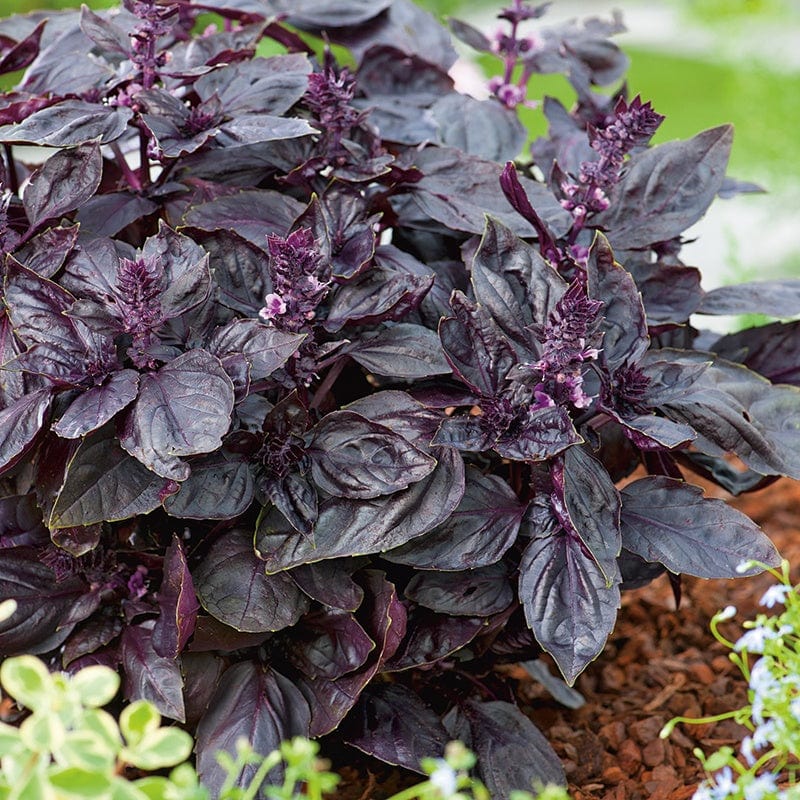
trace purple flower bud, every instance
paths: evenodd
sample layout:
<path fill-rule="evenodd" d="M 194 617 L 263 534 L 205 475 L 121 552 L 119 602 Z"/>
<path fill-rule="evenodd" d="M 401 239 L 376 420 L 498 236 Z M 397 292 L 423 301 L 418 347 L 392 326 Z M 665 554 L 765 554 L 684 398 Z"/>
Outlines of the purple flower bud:
<path fill-rule="evenodd" d="M 271 293 L 266 295 L 265 300 L 265 307 L 259 310 L 259 317 L 265 321 L 270 322 L 279 316 L 283 315 L 287 309 L 287 303 L 277 294 Z"/>

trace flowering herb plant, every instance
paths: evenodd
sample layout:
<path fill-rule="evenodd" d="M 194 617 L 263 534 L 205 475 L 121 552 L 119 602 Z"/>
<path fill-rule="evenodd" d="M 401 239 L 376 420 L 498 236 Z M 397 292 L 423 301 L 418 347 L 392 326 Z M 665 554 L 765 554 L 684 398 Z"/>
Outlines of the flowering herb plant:
<path fill-rule="evenodd" d="M 779 569 L 767 568 L 778 581 L 765 592 L 759 603 L 768 610 L 757 615 L 756 619 L 744 622 L 745 632 L 733 643 L 719 631 L 719 623 L 735 618 L 736 609 L 729 605 L 711 619 L 711 631 L 716 639 L 731 650 L 729 656 L 748 683 L 748 705 L 723 714 L 697 719 L 679 717 L 672 720 L 662 729 L 661 738 L 666 738 L 678 723 L 715 722 L 724 719 L 733 719 L 747 729 L 738 753 L 726 745 L 707 757 L 699 748 L 695 751 L 709 775 L 693 795 L 693 800 L 789 800 L 800 797 L 799 773 L 800 731 L 800 596 L 790 580 L 788 561 L 783 561 Z M 767 565 L 742 562 L 742 571 Z"/>
<path fill-rule="evenodd" d="M 724 176 L 733 132 L 723 125 L 684 141 L 649 146 L 661 115 L 618 85 L 628 61 L 610 39 L 621 23 L 596 19 L 524 32 L 545 9 L 516 1 L 502 12 L 502 47 L 462 22 L 453 31 L 480 50 L 498 53 L 521 92 L 541 72 L 564 72 L 577 94 L 573 109 L 545 98 L 549 134 L 528 147 L 508 90 L 482 101 L 457 92 L 448 73 L 456 57 L 448 31 L 408 0 L 125 0 L 121 9 L 18 15 L 0 22 L 3 71 L 23 70 L 14 89 L 0 96 L 2 292 L 0 323 L 0 598 L 14 598 L 18 610 L 0 626 L 0 654 L 39 654 L 54 668 L 102 664 L 120 671 L 127 700 L 146 699 L 194 734 L 198 773 L 213 793 L 226 779 L 215 756 L 243 736 L 262 754 L 293 736 L 334 736 L 382 760 L 413 769 L 456 737 L 477 754 L 479 775 L 493 796 L 565 779 L 558 759 L 491 665 L 550 652 L 569 683 L 599 654 L 615 622 L 621 591 L 662 573 L 734 578 L 741 559 L 778 564 L 773 546 L 753 522 L 688 482 L 697 473 L 735 493 L 756 489 L 779 475 L 800 476 L 799 323 L 775 324 L 722 338 L 691 327 L 690 315 L 756 311 L 781 317 L 800 311 L 798 281 L 703 291 L 698 270 L 680 261 L 682 235 L 717 196 L 750 188 Z M 639 466 L 643 477 L 617 488 Z"/>

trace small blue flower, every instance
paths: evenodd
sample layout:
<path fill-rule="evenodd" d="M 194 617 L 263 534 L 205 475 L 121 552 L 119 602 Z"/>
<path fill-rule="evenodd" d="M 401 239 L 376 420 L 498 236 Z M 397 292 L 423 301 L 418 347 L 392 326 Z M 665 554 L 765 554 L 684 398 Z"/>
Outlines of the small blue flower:
<path fill-rule="evenodd" d="M 777 786 L 775 776 L 769 773 L 765 773 L 757 777 L 749 784 L 744 789 L 744 800 L 765 800 L 768 796 L 777 792 Z"/>
<path fill-rule="evenodd" d="M 712 800 L 724 800 L 736 793 L 738 788 L 731 768 L 726 766 L 714 776 L 715 785 L 711 789 L 711 795 Z"/>
<path fill-rule="evenodd" d="M 438 759 L 436 767 L 429 777 L 430 782 L 439 792 L 443 798 L 448 798 L 455 794 L 457 790 L 457 776 L 455 770 L 443 759 Z"/>
<path fill-rule="evenodd" d="M 782 584 L 778 584 L 770 587 L 764 594 L 759 601 L 761 605 L 772 609 L 777 603 L 784 604 L 786 598 L 792 591 L 792 587 Z"/>

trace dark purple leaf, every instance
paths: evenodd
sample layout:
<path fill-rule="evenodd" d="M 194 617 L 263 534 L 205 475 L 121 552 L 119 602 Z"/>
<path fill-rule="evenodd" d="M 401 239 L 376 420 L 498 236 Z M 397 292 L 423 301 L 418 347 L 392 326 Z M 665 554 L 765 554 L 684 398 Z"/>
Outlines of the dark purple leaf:
<path fill-rule="evenodd" d="M 609 586 L 619 578 L 619 572 L 616 560 L 621 548 L 620 517 L 620 497 L 604 465 L 581 447 L 572 447 L 565 451 L 563 458 L 563 495 L 567 513 L 574 530 L 583 545 L 602 571 Z"/>
<path fill-rule="evenodd" d="M 88 526 L 78 526 L 58 529 L 51 532 L 51 539 L 55 545 L 75 558 L 82 556 L 94 549 L 100 542 L 104 528 L 100 523 Z"/>
<path fill-rule="evenodd" d="M 519 594 L 528 623 L 541 647 L 553 656 L 567 683 L 571 685 L 588 664 L 599 655 L 614 626 L 620 601 L 619 583 L 608 585 L 606 577 L 595 561 L 585 555 L 583 545 L 577 538 L 562 532 L 532 540 L 523 554 L 520 566 Z"/>
<path fill-rule="evenodd" d="M 159 297 L 163 318 L 170 319 L 179 316 L 200 303 L 208 296 L 211 286 L 211 278 L 208 265 L 209 255 L 189 237 L 174 231 L 161 221 L 157 236 L 148 237 L 141 251 L 143 258 L 153 258 L 158 260 L 163 267 L 166 278 L 164 290 Z"/>
<path fill-rule="evenodd" d="M 509 581 L 508 571 L 504 564 L 494 564 L 489 566 L 456 572 L 417 571 L 404 590 L 405 597 L 437 613 L 458 616 L 476 616 L 487 617 L 505 610 L 511 605 L 515 598 L 515 593 Z"/>
<path fill-rule="evenodd" d="M 50 528 L 90 525 L 105 521 L 122 520 L 150 512 L 158 507 L 169 490 L 169 483 L 148 470 L 123 450 L 110 431 L 106 430 L 85 439 L 69 463 L 63 483 L 58 490 L 48 524 Z"/>
<path fill-rule="evenodd" d="M 597 153 L 591 147 L 584 123 L 569 112 L 560 101 L 552 97 L 546 96 L 543 102 L 542 110 L 548 122 L 548 138 L 541 137 L 534 141 L 531 148 L 535 161 L 545 176 L 551 176 L 555 162 L 566 174 L 579 175 L 582 162 L 593 161 L 597 158 Z"/>
<path fill-rule="evenodd" d="M 685 324 L 692 314 L 696 313 L 701 303 L 704 293 L 700 285 L 701 277 L 699 270 L 689 267 L 642 261 L 627 261 L 626 267 L 632 275 L 641 294 L 647 318 L 648 325 Z"/>
<path fill-rule="evenodd" d="M 76 243 L 79 229 L 78 225 L 49 228 L 31 238 L 15 252 L 14 256 L 23 266 L 45 278 L 51 278 L 60 270 Z"/>
<path fill-rule="evenodd" d="M 460 292 L 454 292 L 450 302 L 455 316 L 442 319 L 439 325 L 439 333 L 445 355 L 455 374 L 470 388 L 485 397 L 494 397 L 499 394 L 508 373 L 517 360 L 514 350 L 484 308 L 472 302 Z"/>
<path fill-rule="evenodd" d="M 193 636 L 186 650 L 193 653 L 220 652 L 231 652 L 256 647 L 262 644 L 273 635 L 269 632 L 250 633 L 239 631 L 219 621 L 214 617 L 203 614 L 198 614 Z"/>
<path fill-rule="evenodd" d="M 45 26 L 45 20 L 39 22 L 31 33 L 22 40 L 17 42 L 3 53 L 0 59 L 0 74 L 4 75 L 8 73 L 23 69 L 32 63 L 39 51 L 41 37 Z"/>
<path fill-rule="evenodd" d="M 0 126 L 0 141 L 56 147 L 72 147 L 94 142 L 95 146 L 111 143 L 120 137 L 127 129 L 132 112 L 129 108 L 115 107 L 73 99 L 63 101 L 34 112 L 19 124 Z"/>
<path fill-rule="evenodd" d="M 449 147 L 429 147 L 416 154 L 414 164 L 425 176 L 409 188 L 411 195 L 421 210 L 428 216 L 454 230 L 480 234 L 484 230 L 485 213 L 496 218 L 518 235 L 530 237 L 536 233 L 532 226 L 514 211 L 500 188 L 501 167 L 498 163 L 466 155 L 458 149 Z M 571 217 L 557 202 L 544 185 L 528 179 L 521 179 L 524 188 L 542 220 L 548 225 L 554 236 L 563 235 L 570 227 Z"/>
<path fill-rule="evenodd" d="M 348 324 L 358 324 L 363 325 L 392 320 L 400 320 L 411 311 L 416 309 L 433 284 L 434 276 L 420 276 L 379 267 L 375 267 L 351 283 L 338 287 L 333 294 L 326 318 L 323 323 L 325 330 L 331 333 L 336 333 Z"/>
<path fill-rule="evenodd" d="M 218 795 L 227 777 L 227 772 L 216 759 L 217 752 L 225 751 L 235 758 L 237 754 L 236 742 L 243 737 L 258 754 L 267 754 L 278 748 L 281 743 L 295 736 L 309 736 L 310 713 L 308 704 L 298 689 L 284 676 L 269 668 L 265 669 L 253 661 L 243 661 L 228 668 L 219 681 L 219 685 L 197 727 L 196 738 L 197 770 L 202 782 L 214 796 Z M 258 764 L 246 766 L 237 780 L 237 786 L 249 787 Z M 271 784 L 280 782 L 277 768 L 268 774 L 267 781 Z"/>
<path fill-rule="evenodd" d="M 358 618 L 360 623 L 375 645 L 365 665 L 360 669 L 335 680 L 299 678 L 297 684 L 310 705 L 312 714 L 310 735 L 316 737 L 329 733 L 337 727 L 356 703 L 360 694 L 373 678 L 385 660 L 394 653 L 405 632 L 406 613 L 403 606 L 398 599 L 394 585 L 387 581 L 383 573 L 375 570 L 362 572 L 365 594 L 365 602 Z"/>
<path fill-rule="evenodd" d="M 287 332 L 260 323 L 252 319 L 237 319 L 216 330 L 207 346 L 208 351 L 222 360 L 233 355 L 243 355 L 248 365 L 250 379 L 254 381 L 263 380 L 285 364 L 288 359 L 296 352 L 307 335 Z"/>
<path fill-rule="evenodd" d="M 162 581 L 157 595 L 160 612 L 153 629 L 152 638 L 153 649 L 159 656 L 174 659 L 180 655 L 194 631 L 199 605 L 183 547 L 177 536 L 173 535 L 173 539 L 164 556 Z"/>
<path fill-rule="evenodd" d="M 364 691 L 349 717 L 346 725 L 345 736 L 347 743 L 384 762 L 421 773 L 420 762 L 426 758 L 441 758 L 449 738 L 438 716 L 413 692 L 400 684 L 379 684 Z"/>
<path fill-rule="evenodd" d="M 481 31 L 477 28 L 465 22 L 451 17 L 447 19 L 448 26 L 453 35 L 466 44 L 479 52 L 483 52 L 487 53 L 492 52 L 492 43 L 488 37 Z"/>
<path fill-rule="evenodd" d="M 288 13 L 292 22 L 300 26 L 324 29 L 329 28 L 345 28 L 365 23 L 377 16 L 391 5 L 391 0 L 269 0 L 274 10 Z"/>
<path fill-rule="evenodd" d="M 264 21 L 251 24 L 244 24 L 228 30 L 220 29 L 212 33 L 204 32 L 203 36 L 190 38 L 185 41 L 175 43 L 170 50 L 172 56 L 169 67 L 170 76 L 177 77 L 186 75 L 194 77 L 208 71 L 211 65 L 236 61 L 253 55 L 257 44 L 265 30 Z"/>
<path fill-rule="evenodd" d="M 121 644 L 121 658 L 124 669 L 123 692 L 127 701 L 142 699 L 150 701 L 162 715 L 181 722 L 185 722 L 185 709 L 183 695 L 183 681 L 179 663 L 175 658 L 159 656 L 153 648 L 153 621 L 149 620 L 135 625 L 128 625 L 122 633 Z"/>
<path fill-rule="evenodd" d="M 214 275 L 216 287 L 216 295 L 222 305 L 251 317 L 256 317 L 259 311 L 264 305 L 264 297 L 271 288 L 268 270 L 268 258 L 263 240 L 258 247 L 247 242 L 236 234 L 226 231 L 218 231 L 210 236 L 200 238 L 206 251 L 210 253 L 210 265 Z"/>
<path fill-rule="evenodd" d="M 194 573 L 195 590 L 202 605 L 214 617 L 237 630 L 252 633 L 280 630 L 294 625 L 309 608 L 309 601 L 286 572 L 267 576 L 264 563 L 257 558 L 253 546 L 252 535 L 241 528 L 226 532 L 217 540 Z"/>
<path fill-rule="evenodd" d="M 74 576 L 58 583 L 52 569 L 39 562 L 35 549 L 22 547 L 3 548 L 0 563 L 0 595 L 4 599 L 14 599 L 18 607 L 9 618 L 0 623 L 0 651 L 6 656 L 25 653 L 32 654 L 45 653 L 61 644 L 71 631 L 72 626 L 61 628 L 72 608 L 88 589 L 82 581 Z"/>
<path fill-rule="evenodd" d="M 406 379 L 419 379 L 440 375 L 449 374 L 451 370 L 442 352 L 440 341 L 435 332 L 423 326 L 409 323 L 400 323 L 383 328 L 374 335 L 364 334 L 362 338 L 345 347 L 345 351 L 353 359 L 374 374 Z"/>
<path fill-rule="evenodd" d="M 365 200 L 355 192 L 329 189 L 322 198 L 314 197 L 306 210 L 296 222 L 296 226 L 311 228 L 320 251 L 330 262 L 332 275 L 344 281 L 353 279 L 364 271 L 370 264 L 376 249 L 375 223 L 379 220 L 377 216 L 365 217 Z"/>
<path fill-rule="evenodd" d="M 124 29 L 105 17 L 94 12 L 85 5 L 81 7 L 80 26 L 85 35 L 99 48 L 102 53 L 125 59 L 129 58 L 131 53 L 131 40 Z"/>
<path fill-rule="evenodd" d="M 493 797 L 508 797 L 517 790 L 530 792 L 532 786 L 551 784 L 566 787 L 566 778 L 559 758 L 539 729 L 514 705 L 502 701 L 480 702 L 471 700 L 459 707 L 453 727 L 448 726 L 448 733 L 464 742 L 476 755 L 479 774 Z"/>
<path fill-rule="evenodd" d="M 58 285 L 21 266 L 12 256 L 6 262 L 6 277 L 4 290 L 7 312 L 12 322 L 14 332 L 26 345 L 41 344 L 55 348 L 67 353 L 83 354 L 85 347 L 76 329 L 75 323 L 65 315 L 75 301 L 74 297 Z"/>
<path fill-rule="evenodd" d="M 327 30 L 332 40 L 349 48 L 359 61 L 370 48 L 377 45 L 390 45 L 410 55 L 418 55 L 446 72 L 455 63 L 457 56 L 448 32 L 433 15 L 409 0 L 400 0 L 372 2 L 368 0 L 358 0 L 354 4 L 364 15 L 362 21 L 370 20 L 366 24 L 348 27 L 337 26 L 337 30 Z M 336 0 L 326 0 L 326 6 L 339 8 L 342 4 Z M 314 0 L 303 0 L 310 4 Z M 285 3 L 292 0 L 281 0 Z"/>
<path fill-rule="evenodd" d="M 185 217 L 185 224 L 207 231 L 232 231 L 259 248 L 266 249 L 267 235 L 272 234 L 287 235 L 294 221 L 303 212 L 303 206 L 288 195 L 271 190 L 244 190 L 211 201 L 192 206 Z"/>
<path fill-rule="evenodd" d="M 299 536 L 271 515 L 266 515 L 261 519 L 256 535 L 256 548 L 271 572 L 323 559 L 381 552 L 398 546 L 432 529 L 446 520 L 460 501 L 464 488 L 464 468 L 462 459 L 455 450 L 443 448 L 437 466 L 429 476 L 402 491 L 372 499 L 359 501 L 342 498 L 331 498 L 322 503 L 313 541 Z"/>
<path fill-rule="evenodd" d="M 41 509 L 37 506 L 34 493 L 22 495 L 13 495 L 0 498 L 0 548 L 25 545 L 38 546 L 46 544 L 51 535 L 43 523 Z"/>
<path fill-rule="evenodd" d="M 553 265 L 557 265 L 561 259 L 561 252 L 555 243 L 556 234 L 551 230 L 551 226 L 542 216 L 539 210 L 532 205 L 530 197 L 534 186 L 542 188 L 535 184 L 524 186 L 514 163 L 509 161 L 502 170 L 499 180 L 504 196 L 515 211 L 535 230 L 539 243 L 539 248 L 543 257 L 550 261 Z"/>
<path fill-rule="evenodd" d="M 471 281 L 476 301 L 489 312 L 493 320 L 513 345 L 519 355 L 530 355 L 531 341 L 524 328 L 534 322 L 543 324 L 566 289 L 566 283 L 539 253 L 496 220 L 488 217 L 482 239 L 471 265 Z"/>
<path fill-rule="evenodd" d="M 0 124 L 18 123 L 39 110 L 53 104 L 57 99 L 41 97 L 25 92 L 10 91 L 5 93 L 0 98 Z"/>
<path fill-rule="evenodd" d="M 279 140 L 286 140 L 305 136 L 319 132 L 305 120 L 293 117 L 286 118 L 267 114 L 248 114 L 221 125 L 215 140 L 218 144 L 224 147 L 235 147 Z"/>
<path fill-rule="evenodd" d="M 634 249 L 674 238 L 703 216 L 723 183 L 733 137 L 733 126 L 725 125 L 705 131 L 686 141 L 666 142 L 631 157 L 621 182 L 610 193 L 610 209 L 595 216 L 591 222 L 608 231 L 612 246 L 617 249 Z"/>
<path fill-rule="evenodd" d="M 140 382 L 139 397 L 120 428 L 120 442 L 125 450 L 162 477 L 184 481 L 189 475 L 189 468 L 180 458 L 214 451 L 221 446 L 222 437 L 229 429 L 234 402 L 233 385 L 218 359 L 204 350 L 196 349 L 185 353 L 167 364 L 156 372 L 143 375 Z"/>
<path fill-rule="evenodd" d="M 614 371 L 625 363 L 636 364 L 649 345 L 645 312 L 641 296 L 631 275 L 616 261 L 606 238 L 598 232 L 590 249 L 587 265 L 588 293 L 589 297 L 603 302 L 601 329 L 603 335 L 601 357 L 608 370 Z"/>
<path fill-rule="evenodd" d="M 752 182 L 740 180 L 730 176 L 726 176 L 718 193 L 718 197 L 722 199 L 730 199 L 735 197 L 740 194 L 761 194 L 766 193 L 766 189 L 760 185 Z"/>
<path fill-rule="evenodd" d="M 6 472 L 19 461 L 33 444 L 37 435 L 43 426 L 51 405 L 52 395 L 50 389 L 41 389 L 22 396 L 19 400 L 0 410 L 0 474 Z"/>
<path fill-rule="evenodd" d="M 713 345 L 714 352 L 726 359 L 741 363 L 775 383 L 782 383 L 800 386 L 800 322 L 783 323 L 777 322 L 764 326 L 746 329 L 720 338 Z"/>
<path fill-rule="evenodd" d="M 347 410 L 355 412 L 390 429 L 414 444 L 418 448 L 427 452 L 432 438 L 441 421 L 441 416 L 422 405 L 405 392 L 394 390 L 386 390 L 368 395 L 348 405 Z"/>
<path fill-rule="evenodd" d="M 4 409 L 23 398 L 27 391 L 23 372 L 6 368 L 0 370 L 0 408 Z M 6 365 L 20 355 L 24 348 L 20 344 L 15 335 L 12 323 L 4 309 L 0 306 L 0 364 Z"/>
<path fill-rule="evenodd" d="M 400 671 L 432 665 L 456 652 L 468 644 L 485 629 L 486 621 L 483 617 L 452 616 L 445 614 L 438 614 L 424 608 L 415 608 L 408 616 L 406 634 L 394 655 L 385 662 L 383 671 Z"/>
<path fill-rule="evenodd" d="M 233 456 L 222 451 L 192 461 L 190 476 L 181 483 L 178 491 L 165 499 L 163 505 L 167 512 L 172 516 L 184 519 L 233 519 L 246 511 L 254 497 L 254 482 L 248 462 L 244 458 Z"/>
<path fill-rule="evenodd" d="M 424 478 L 431 473 L 436 465 L 436 460 L 415 447 L 400 435 L 351 411 L 336 411 L 327 415 L 315 427 L 307 452 L 311 459 L 313 479 L 320 488 L 332 495 L 340 497 L 370 499 L 402 490 Z"/>
<path fill-rule="evenodd" d="M 278 480 L 271 480 L 263 488 L 256 477 L 256 499 L 263 503 L 269 502 L 273 503 L 279 516 L 285 517 L 295 531 L 301 533 L 307 538 L 312 539 L 319 512 L 319 501 L 317 488 L 305 474 L 295 469 Z"/>
<path fill-rule="evenodd" d="M 496 438 L 492 444 L 493 449 L 503 457 L 523 461 L 542 461 L 552 457 L 570 447 L 583 441 L 575 429 L 571 418 L 565 408 L 558 406 L 550 406 L 538 409 L 530 409 L 518 430 L 515 427 Z"/>
<path fill-rule="evenodd" d="M 672 420 L 689 425 L 700 435 L 694 443 L 699 450 L 710 455 L 721 455 L 725 452 L 733 452 L 750 468 L 763 474 L 781 474 L 800 479 L 800 389 L 791 386 L 775 385 L 745 367 L 705 353 L 668 350 L 649 352 L 645 363 L 649 362 L 656 377 L 671 369 L 686 368 L 700 370 L 688 386 L 678 385 L 655 396 L 663 413 Z M 657 362 L 660 357 L 666 357 L 666 362 Z"/>
<path fill-rule="evenodd" d="M 335 680 L 362 667 L 366 662 L 376 645 L 351 613 L 335 609 L 327 609 L 306 614 L 297 630 L 290 631 L 285 644 L 285 655 L 289 662 L 305 676 L 311 679 Z"/>
<path fill-rule="evenodd" d="M 652 476 L 635 481 L 622 489 L 622 540 L 625 547 L 649 562 L 660 562 L 675 574 L 684 573 L 704 578 L 734 578 L 740 575 L 736 568 L 742 561 L 753 560 L 772 566 L 779 565 L 780 557 L 773 544 L 754 522 L 722 500 L 704 497 L 701 488 L 663 476 Z"/>
<path fill-rule="evenodd" d="M 690 443 L 697 437 L 697 433 L 688 425 L 681 423 L 652 414 L 642 414 L 618 417 L 619 421 L 628 429 L 642 434 L 648 438 L 669 449 L 674 449 Z"/>
<path fill-rule="evenodd" d="M 83 203 L 78 210 L 76 219 L 80 224 L 82 233 L 89 233 L 95 236 L 114 236 L 131 224 L 155 212 L 159 206 L 154 201 L 133 192 L 119 191 L 121 192 L 110 192 L 95 196 Z"/>
<path fill-rule="evenodd" d="M 208 707 L 210 702 L 220 683 L 220 679 L 227 667 L 227 663 L 223 657 L 214 653 L 201 652 L 197 653 L 184 652 L 181 657 L 181 667 L 184 678 L 184 698 L 187 728 L 194 730 Z"/>
<path fill-rule="evenodd" d="M 331 608 L 354 612 L 358 609 L 364 598 L 363 589 L 353 579 L 352 574 L 359 561 L 355 559 L 332 559 L 299 566 L 289 572 L 292 578 L 309 597 Z"/>
<path fill-rule="evenodd" d="M 731 286 L 722 286 L 705 294 L 696 313 L 716 315 L 761 314 L 773 317 L 791 317 L 800 314 L 800 280 L 795 279 L 768 281 L 754 281 Z"/>
<path fill-rule="evenodd" d="M 458 506 L 444 523 L 403 546 L 384 554 L 388 560 L 423 569 L 462 570 L 487 566 L 498 562 L 516 539 L 525 507 L 517 498 L 503 479 L 495 475 L 484 475 L 476 469 L 467 469 L 464 494 Z"/>
<path fill-rule="evenodd" d="M 429 110 L 438 124 L 440 141 L 444 145 L 458 148 L 466 154 L 501 163 L 515 158 L 523 151 L 527 138 L 526 131 L 515 112 L 493 99 L 481 101 L 466 95 L 453 92 L 438 99 Z"/>
<path fill-rule="evenodd" d="M 106 381 L 79 395 L 69 406 L 52 428 L 55 433 L 65 438 L 78 439 L 101 427 L 131 403 L 136 398 L 139 382 L 139 373 L 129 368 L 111 374 Z"/>
<path fill-rule="evenodd" d="M 124 624 L 121 617 L 102 609 L 76 628 L 64 644 L 61 661 L 63 667 L 67 667 L 73 662 L 89 654 L 94 653 L 110 644 L 123 630 Z"/>
<path fill-rule="evenodd" d="M 220 67 L 203 76 L 194 83 L 194 90 L 202 100 L 208 101 L 215 94 L 228 115 L 235 117 L 254 113 L 278 116 L 285 113 L 302 98 L 308 87 L 308 76 L 312 68 L 307 56 L 302 52 L 256 59 Z"/>

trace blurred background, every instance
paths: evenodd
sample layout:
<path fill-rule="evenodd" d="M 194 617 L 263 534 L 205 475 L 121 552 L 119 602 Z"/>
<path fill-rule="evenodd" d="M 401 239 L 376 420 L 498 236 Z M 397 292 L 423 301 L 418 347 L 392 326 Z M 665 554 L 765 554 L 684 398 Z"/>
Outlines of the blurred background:
<path fill-rule="evenodd" d="M 639 94 L 667 117 L 654 141 L 688 138 L 703 129 L 733 121 L 736 131 L 729 175 L 762 185 L 769 194 L 747 195 L 716 202 L 706 217 L 689 232 L 698 239 L 684 250 L 685 260 L 703 270 L 705 288 L 746 280 L 800 276 L 800 30 L 800 0 L 554 0 L 544 18 L 529 23 L 532 29 L 576 17 L 597 16 L 608 18 L 614 9 L 621 11 L 627 31 L 615 39 L 631 59 L 628 82 L 630 96 Z M 504 0 L 417 0 L 418 4 L 440 17 L 456 16 L 492 34 L 498 25 L 496 15 Z M 477 91 L 498 66 L 489 56 L 478 59 L 463 46 L 460 72 Z M 553 94 L 570 106 L 573 97 L 563 77 L 547 77 L 531 80 L 531 99 Z M 0 16 L 46 7 L 61 8 L 79 5 L 80 0 L 0 0 Z M 545 122 L 538 110 L 525 110 L 525 122 L 534 137 L 545 132 Z M 114 4 L 112 0 L 90 0 L 89 5 L 97 9 Z"/>

